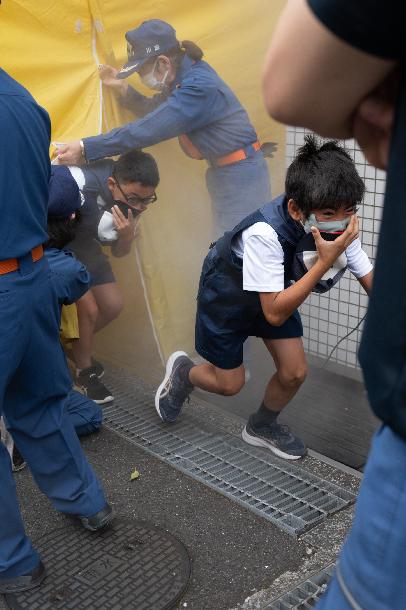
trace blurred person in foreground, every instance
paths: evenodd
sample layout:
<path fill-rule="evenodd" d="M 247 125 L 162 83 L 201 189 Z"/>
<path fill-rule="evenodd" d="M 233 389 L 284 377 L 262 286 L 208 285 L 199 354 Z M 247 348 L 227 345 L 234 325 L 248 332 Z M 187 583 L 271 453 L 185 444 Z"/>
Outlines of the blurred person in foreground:
<path fill-rule="evenodd" d="M 330 586 L 318 605 L 318 610 L 404 610 L 406 601 L 406 585 L 404 563 L 406 544 L 406 303 L 404 240 L 406 225 L 404 195 L 406 187 L 406 97 L 405 62 L 406 6 L 394 1 L 292 0 L 287 6 L 279 22 L 267 56 L 263 84 L 266 105 L 272 117 L 288 124 L 308 127 L 323 135 L 344 138 L 355 137 L 370 163 L 381 169 L 387 169 L 386 193 L 372 293 L 359 354 L 371 406 L 383 423 L 374 438 L 358 499 L 354 522 L 342 551 Z"/>
<path fill-rule="evenodd" d="M 3 144 L 0 148 L 0 201 L 3 221 L 0 226 L 0 413 L 4 416 L 9 430 L 41 491 L 49 498 L 56 510 L 77 517 L 86 529 L 98 530 L 112 520 L 112 509 L 107 503 L 101 485 L 87 461 L 70 418 L 65 411 L 68 375 L 59 336 L 59 305 L 42 246 L 48 239 L 47 224 L 48 187 L 50 175 L 49 145 L 50 141 L 50 123 L 48 113 L 37 104 L 28 91 L 0 68 L 0 133 Z M 0 442 L 0 594 L 24 591 L 40 585 L 45 576 L 45 568 L 25 532 L 18 504 L 10 457 L 6 447 Z"/>

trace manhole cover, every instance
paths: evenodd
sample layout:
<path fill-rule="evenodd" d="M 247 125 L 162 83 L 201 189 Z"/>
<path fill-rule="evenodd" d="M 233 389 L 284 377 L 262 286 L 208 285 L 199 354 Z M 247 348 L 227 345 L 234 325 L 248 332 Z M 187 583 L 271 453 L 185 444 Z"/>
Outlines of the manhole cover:
<path fill-rule="evenodd" d="M 63 528 L 48 533 L 39 539 L 37 545 L 47 569 L 47 578 L 39 588 L 16 595 L 6 595 L 8 607 L 14 610 L 26 609 L 33 610 L 168 610 L 173 607 L 187 586 L 191 570 L 189 556 L 184 546 L 170 534 L 148 523 L 121 517 L 115 519 L 111 527 L 99 533 L 93 534 L 70 524 Z"/>

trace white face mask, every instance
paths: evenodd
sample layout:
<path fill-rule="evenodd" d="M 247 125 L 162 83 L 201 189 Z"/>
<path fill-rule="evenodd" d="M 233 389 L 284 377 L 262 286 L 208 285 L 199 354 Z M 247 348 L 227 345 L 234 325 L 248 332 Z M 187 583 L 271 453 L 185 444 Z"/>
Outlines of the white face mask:
<path fill-rule="evenodd" d="M 154 74 L 158 59 L 157 59 L 151 71 L 148 73 L 140 77 L 141 82 L 147 87 L 151 89 L 159 91 L 163 89 L 165 85 L 169 72 L 169 67 L 166 71 L 164 75 L 162 80 L 160 81 L 156 78 Z"/>
<path fill-rule="evenodd" d="M 306 223 L 301 223 L 306 233 L 311 233 L 311 227 L 314 226 L 318 228 L 320 232 L 335 233 L 343 232 L 347 227 L 349 223 L 351 218 L 349 217 L 342 220 L 328 221 L 321 222 L 317 220 L 314 214 L 310 214 L 309 218 L 304 222 Z"/>
<path fill-rule="evenodd" d="M 105 211 L 102 216 L 99 223 L 98 228 L 98 237 L 101 242 L 112 242 L 118 240 L 118 234 L 114 224 L 113 217 L 110 212 Z"/>

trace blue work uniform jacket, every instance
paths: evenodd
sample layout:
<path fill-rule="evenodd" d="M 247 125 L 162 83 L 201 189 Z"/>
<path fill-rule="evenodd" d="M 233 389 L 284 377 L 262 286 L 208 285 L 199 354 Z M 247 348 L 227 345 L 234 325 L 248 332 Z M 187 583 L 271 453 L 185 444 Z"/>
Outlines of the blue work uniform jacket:
<path fill-rule="evenodd" d="M 4 70 L 0 69 L 0 131 L 1 135 L 0 156 L 0 194 L 2 222 L 0 224 L 0 260 L 23 256 L 35 247 L 48 240 L 47 228 L 48 187 L 50 175 L 49 142 L 50 136 L 50 121 L 47 112 L 37 104 L 29 92 L 7 74 Z"/>
<path fill-rule="evenodd" d="M 87 161 L 91 161 L 106 157 L 121 154 L 133 148 L 143 148 L 186 133 L 193 144 L 209 162 L 219 157 L 248 146 L 257 140 L 257 136 L 245 110 L 234 93 L 205 61 L 194 61 L 184 55 L 170 92 L 157 94 L 151 98 L 145 96 L 130 87 L 122 103 L 136 115 L 144 117 L 98 136 L 83 139 Z"/>

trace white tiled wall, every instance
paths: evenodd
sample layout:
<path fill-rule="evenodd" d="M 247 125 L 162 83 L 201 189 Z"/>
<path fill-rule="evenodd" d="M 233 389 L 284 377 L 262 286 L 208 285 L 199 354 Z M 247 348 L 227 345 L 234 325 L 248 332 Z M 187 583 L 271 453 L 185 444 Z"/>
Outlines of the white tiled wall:
<path fill-rule="evenodd" d="M 312 294 L 300 308 L 304 329 L 304 343 L 306 351 L 324 358 L 328 356 L 338 341 L 357 325 L 366 312 L 368 299 L 357 280 L 347 271 L 337 286 L 324 295 Z M 363 203 L 358 213 L 360 221 L 360 237 L 364 248 L 374 264 L 376 252 L 385 186 L 385 173 L 368 165 L 362 153 L 354 141 L 347 141 L 343 144 L 355 161 L 358 172 L 365 182 L 366 190 Z M 357 352 L 363 324 L 340 344 L 332 356 L 330 361 L 351 367 L 358 367 Z M 304 136 L 308 131 L 300 128 L 288 127 L 286 137 L 286 167 L 291 163 L 298 147 L 303 144 Z"/>

